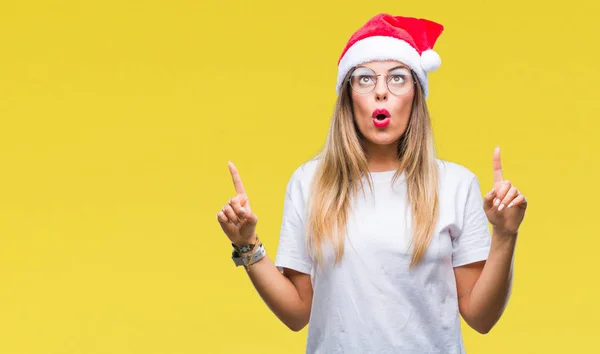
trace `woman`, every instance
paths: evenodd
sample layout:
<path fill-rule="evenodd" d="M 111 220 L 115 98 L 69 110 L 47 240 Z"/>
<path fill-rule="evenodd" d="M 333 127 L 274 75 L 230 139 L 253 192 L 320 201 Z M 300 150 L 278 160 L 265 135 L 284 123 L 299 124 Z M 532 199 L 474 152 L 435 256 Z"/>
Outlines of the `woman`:
<path fill-rule="evenodd" d="M 268 256 L 255 231 L 258 219 L 252 212 L 238 172 L 232 163 L 229 167 L 237 194 L 217 215 L 220 225 L 234 246 L 233 257 L 236 265 L 244 265 L 255 288 L 274 314 L 292 330 L 297 331 L 309 324 L 306 353 L 464 353 L 460 324 L 460 316 L 476 331 L 487 334 L 500 318 L 508 301 L 512 280 L 512 265 L 518 229 L 524 217 L 527 201 L 514 185 L 503 179 L 498 147 L 493 154 L 494 188 L 481 200 L 479 180 L 471 171 L 455 163 L 439 160 L 435 156 L 430 120 L 425 99 L 428 94 L 427 73 L 437 69 L 442 61 L 432 48 L 444 28 L 439 24 L 426 20 L 380 14 L 371 19 L 350 38 L 338 62 L 337 102 L 324 150 L 315 158 L 303 164 L 293 174 L 287 186 L 279 246 L 274 264 Z M 490 235 L 488 221 L 494 226 Z"/>

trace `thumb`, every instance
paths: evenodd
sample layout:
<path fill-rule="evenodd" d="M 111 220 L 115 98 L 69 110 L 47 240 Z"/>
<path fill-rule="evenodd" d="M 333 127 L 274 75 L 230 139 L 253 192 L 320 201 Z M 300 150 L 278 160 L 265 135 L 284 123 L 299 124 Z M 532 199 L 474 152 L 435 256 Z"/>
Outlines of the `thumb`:
<path fill-rule="evenodd" d="M 256 225 L 258 221 L 258 218 L 256 214 L 254 214 L 251 210 L 250 203 L 248 197 L 244 194 L 245 195 L 240 195 L 239 200 L 240 198 L 240 204 L 245 210 L 244 217 L 245 221 L 251 225 Z"/>
<path fill-rule="evenodd" d="M 247 209 L 249 209 L 250 205 L 248 197 L 246 194 L 243 194 L 239 196 L 240 205 L 246 208 Z"/>
<path fill-rule="evenodd" d="M 496 195 L 496 193 L 495 186 L 492 190 L 484 195 L 483 205 L 485 210 L 488 210 L 492 208 L 493 206 L 493 201 Z"/>

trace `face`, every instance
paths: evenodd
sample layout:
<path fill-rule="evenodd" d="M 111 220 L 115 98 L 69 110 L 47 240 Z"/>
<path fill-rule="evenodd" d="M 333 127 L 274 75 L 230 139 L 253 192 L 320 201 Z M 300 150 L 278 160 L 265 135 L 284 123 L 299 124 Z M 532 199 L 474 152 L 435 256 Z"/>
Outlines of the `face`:
<path fill-rule="evenodd" d="M 415 92 L 415 85 L 409 67 L 397 61 L 374 61 L 358 66 L 351 77 L 352 88 L 350 89 L 355 120 L 359 130 L 366 140 L 365 145 L 395 145 L 407 128 L 411 112 L 411 108 Z M 376 77 L 370 76 L 375 72 Z"/>

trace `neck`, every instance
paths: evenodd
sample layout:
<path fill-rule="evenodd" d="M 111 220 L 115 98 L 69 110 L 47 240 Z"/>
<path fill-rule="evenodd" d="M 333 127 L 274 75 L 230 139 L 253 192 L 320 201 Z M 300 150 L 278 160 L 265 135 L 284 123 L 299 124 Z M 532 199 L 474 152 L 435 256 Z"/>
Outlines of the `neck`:
<path fill-rule="evenodd" d="M 366 142 L 364 146 L 367 157 L 369 164 L 369 170 L 372 172 L 381 172 L 394 170 L 398 169 L 400 162 L 397 156 L 397 144 L 383 145 L 378 145 Z"/>

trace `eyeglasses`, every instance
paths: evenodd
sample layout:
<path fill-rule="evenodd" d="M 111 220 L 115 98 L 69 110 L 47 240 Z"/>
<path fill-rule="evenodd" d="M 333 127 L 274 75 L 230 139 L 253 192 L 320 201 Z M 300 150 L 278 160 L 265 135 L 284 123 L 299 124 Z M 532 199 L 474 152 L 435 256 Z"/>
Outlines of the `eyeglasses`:
<path fill-rule="evenodd" d="M 408 94 L 413 88 L 415 81 L 410 70 L 403 68 L 399 68 L 395 69 L 387 75 L 383 74 L 376 74 L 372 69 L 365 67 L 356 67 L 348 80 L 353 90 L 360 94 L 370 94 L 377 86 L 379 76 L 384 76 L 387 88 L 393 95 L 402 96 Z"/>

